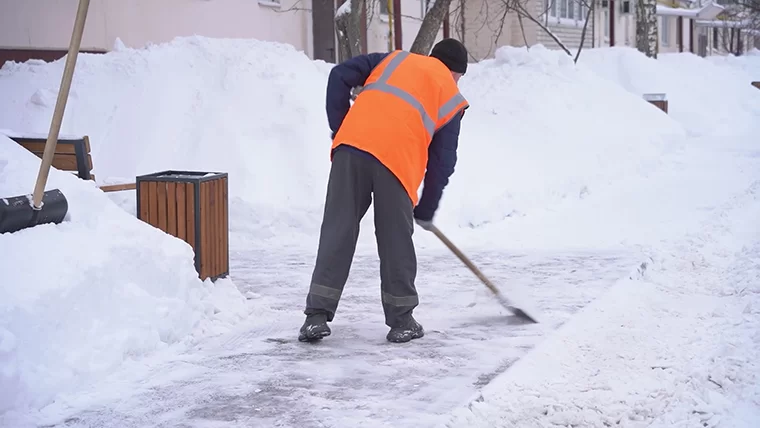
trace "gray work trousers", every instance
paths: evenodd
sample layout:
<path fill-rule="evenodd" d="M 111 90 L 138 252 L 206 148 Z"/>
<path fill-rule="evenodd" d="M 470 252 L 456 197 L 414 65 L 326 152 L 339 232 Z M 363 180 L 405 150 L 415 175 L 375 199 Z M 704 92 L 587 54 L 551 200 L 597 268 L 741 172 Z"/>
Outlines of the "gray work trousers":
<path fill-rule="evenodd" d="M 419 303 L 415 284 L 417 261 L 412 236 L 414 231 L 413 206 L 408 194 L 394 174 L 378 161 L 349 149 L 339 149 L 334 153 L 327 189 L 326 199 L 317 255 L 306 303 L 305 315 L 326 313 L 328 321 L 332 321 L 349 274 L 359 233 L 359 226 L 374 197 L 374 225 L 380 264 L 381 298 L 386 323 L 390 328 L 403 326 L 409 319 L 413 310 Z"/>

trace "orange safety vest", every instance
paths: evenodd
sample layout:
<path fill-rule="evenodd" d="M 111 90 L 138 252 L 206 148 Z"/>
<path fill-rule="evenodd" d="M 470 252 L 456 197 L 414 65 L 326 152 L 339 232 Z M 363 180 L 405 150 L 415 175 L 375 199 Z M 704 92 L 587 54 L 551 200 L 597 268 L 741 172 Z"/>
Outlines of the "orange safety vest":
<path fill-rule="evenodd" d="M 373 155 L 397 177 L 407 192 L 414 207 L 418 201 L 418 190 L 424 177 L 428 159 L 428 148 L 434 134 L 469 105 L 458 89 L 449 69 L 436 58 L 402 51 L 393 51 L 373 71 L 343 121 L 333 141 L 332 149 L 342 144 L 350 145 Z"/>

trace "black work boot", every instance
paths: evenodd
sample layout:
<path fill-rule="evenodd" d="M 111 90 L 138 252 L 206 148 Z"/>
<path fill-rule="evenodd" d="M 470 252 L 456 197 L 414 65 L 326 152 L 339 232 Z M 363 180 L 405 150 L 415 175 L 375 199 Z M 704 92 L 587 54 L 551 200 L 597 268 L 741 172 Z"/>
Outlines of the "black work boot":
<path fill-rule="evenodd" d="M 404 326 L 391 328 L 386 337 L 389 342 L 400 343 L 409 342 L 410 340 L 420 338 L 424 336 L 424 328 L 412 317 L 411 317 Z"/>
<path fill-rule="evenodd" d="M 308 315 L 303 325 L 300 330 L 298 340 L 303 342 L 319 340 L 331 334 L 331 330 L 327 324 L 327 314 L 319 313 L 317 314 Z"/>

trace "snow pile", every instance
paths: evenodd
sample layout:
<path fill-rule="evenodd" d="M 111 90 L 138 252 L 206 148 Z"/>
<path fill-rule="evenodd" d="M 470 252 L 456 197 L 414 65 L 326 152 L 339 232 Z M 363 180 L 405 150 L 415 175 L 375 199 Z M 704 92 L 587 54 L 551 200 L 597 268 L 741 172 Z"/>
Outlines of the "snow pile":
<path fill-rule="evenodd" d="M 744 135 L 752 129 L 760 111 L 760 97 L 757 89 L 751 86 L 750 82 L 760 80 L 760 58 L 752 55 L 732 58 L 714 57 L 707 59 L 691 54 L 661 54 L 656 61 L 631 48 L 617 47 L 615 48 L 588 50 L 582 54 L 579 63 L 592 69 L 600 75 L 620 85 L 637 96 L 649 93 L 663 93 L 667 96 L 669 115 L 685 126 L 691 135 L 724 137 Z M 722 100 L 719 105 L 715 100 Z"/>
<path fill-rule="evenodd" d="M 635 276 L 620 282 L 607 294 L 589 305 L 482 390 L 482 394 L 466 407 L 455 410 L 447 426 L 481 428 L 497 426 L 542 427 L 553 426 L 626 427 L 722 426 L 736 428 L 755 428 L 760 420 L 759 351 L 757 326 L 760 322 L 760 238 L 756 224 L 760 211 L 760 179 L 743 192 L 715 209 L 714 214 L 702 224 L 703 230 L 680 243 L 663 249 L 649 264 L 642 265 Z"/>
<path fill-rule="evenodd" d="M 460 83 L 461 90 L 471 104 L 464 117 L 457 170 L 442 202 L 441 220 L 453 219 L 459 226 L 476 227 L 510 218 L 530 215 L 568 200 L 579 200 L 603 186 L 626 176 L 644 174 L 656 165 L 661 152 L 676 144 L 685 131 L 673 121 L 615 84 L 599 79 L 596 74 L 582 67 L 576 67 L 566 54 L 537 46 L 528 51 L 520 48 L 504 47 L 497 50 L 495 59 L 472 65 Z"/>
<path fill-rule="evenodd" d="M 549 426 L 630 427 L 715 426 L 754 428 L 760 419 L 758 378 L 760 355 L 757 326 L 760 322 L 760 251 L 757 219 L 760 215 L 760 160 L 756 146 L 760 132 L 760 93 L 748 85 L 749 77 L 760 72 L 756 57 L 725 59 L 698 59 L 691 55 L 669 55 L 655 62 L 627 49 L 604 49 L 585 53 L 599 61 L 591 67 L 635 93 L 649 82 L 659 82 L 658 91 L 679 95 L 676 109 L 671 97 L 671 112 L 692 136 L 680 150 L 662 154 L 662 167 L 646 175 L 632 176 L 565 209 L 539 223 L 546 230 L 583 239 L 577 230 L 624 236 L 630 249 L 632 242 L 650 244 L 643 250 L 652 257 L 600 298 L 591 303 L 490 384 L 465 407 L 455 410 L 447 426 L 490 427 L 494 426 L 545 427 Z M 703 69 L 720 77 L 708 85 Z"/>
<path fill-rule="evenodd" d="M 62 132 L 91 135 L 96 176 L 103 181 L 166 169 L 194 169 L 230 172 L 231 231 L 236 233 L 231 245 L 263 244 L 269 238 L 280 243 L 312 243 L 318 231 L 328 170 L 329 134 L 324 108 L 324 90 L 330 65 L 312 61 L 289 46 L 248 40 L 227 40 L 190 37 L 140 50 L 124 49 L 104 55 L 84 55 L 76 75 Z M 571 199 L 576 201 L 627 174 L 641 174 L 654 167 L 661 152 L 674 145 L 673 138 L 685 134 L 678 124 L 611 82 L 600 81 L 591 71 L 575 67 L 563 53 L 537 48 L 527 51 L 502 47 L 495 60 L 473 65 L 460 84 L 472 106 L 465 116 L 457 170 L 446 193 L 437 222 L 449 229 L 473 228 L 535 214 Z M 15 106 L 10 115 L 0 118 L 0 127 L 30 132 L 46 132 L 63 61 L 52 64 L 8 64 L 0 74 L 1 104 Z M 134 213 L 134 198 L 129 192 L 111 195 L 129 211 Z M 373 234 L 363 233 L 367 243 Z M 372 221 L 371 210 L 364 224 Z"/>
<path fill-rule="evenodd" d="M 115 205 L 91 183 L 64 172 L 51 170 L 47 189 L 60 188 L 69 203 L 68 220 L 60 225 L 41 225 L 14 233 L 0 235 L 0 269 L 3 273 L 0 289 L 0 413 L 11 410 L 23 411 L 28 406 L 36 408 L 49 404 L 59 393 L 74 389 L 110 371 L 125 360 L 156 351 L 176 343 L 193 343 L 198 337 L 223 331 L 248 313 L 247 303 L 230 280 L 202 283 L 195 274 L 192 249 L 186 244 L 138 220 Z M 30 194 L 39 168 L 39 159 L 5 136 L 0 135 L 0 198 Z"/>
<path fill-rule="evenodd" d="M 324 91 L 329 66 L 322 62 L 315 62 L 288 45 L 252 40 L 238 40 L 189 37 L 142 49 L 123 49 L 103 55 L 84 54 L 79 57 L 61 133 L 91 136 L 94 171 L 99 182 L 132 181 L 136 175 L 174 169 L 229 172 L 230 181 L 232 227 L 242 231 L 255 231 L 265 238 L 306 229 L 316 234 L 329 164 L 329 132 L 324 111 Z M 0 72 L 0 90 L 3 115 L 0 119 L 0 127 L 23 133 L 38 132 L 47 134 L 64 62 L 60 60 L 53 63 L 30 62 L 21 64 L 7 63 Z M 134 214 L 134 192 L 110 195 L 116 198 L 129 198 L 129 210 Z M 274 225 L 282 226 L 275 231 L 269 230 Z"/>
<path fill-rule="evenodd" d="M 760 97 L 748 83 L 753 67 L 685 56 L 665 56 L 657 63 L 627 49 L 586 51 L 577 67 L 564 53 L 537 47 L 526 49 L 501 48 L 494 59 L 473 65 L 459 84 L 471 105 L 464 117 L 457 170 L 445 194 L 437 221 L 454 240 L 518 246 L 609 245 L 629 238 L 652 243 L 673 233 L 701 230 L 705 216 L 758 169 L 735 161 L 752 148 L 720 136 L 756 136 Z M 222 171 L 230 174 L 232 249 L 273 248 L 287 244 L 316 245 L 329 163 L 329 134 L 324 109 L 324 93 L 329 64 L 312 61 L 291 47 L 275 43 L 190 37 L 140 50 L 122 48 L 105 55 L 81 55 L 61 133 L 91 136 L 95 173 L 100 181 L 132 180 L 136 175 L 170 169 Z M 130 357 L 161 349 L 172 343 L 191 343 L 200 335 L 226 327 L 250 310 L 230 280 L 205 285 L 195 277 L 190 246 L 134 219 L 134 192 L 106 195 L 68 174 L 53 171 L 50 187 L 60 187 L 70 200 L 71 221 L 59 226 L 42 226 L 0 238 L 4 254 L 0 267 L 6 271 L 0 304 L 0 403 L 10 403 L 2 408 L 45 405 L 59 392 L 99 375 Z M 698 287 L 700 275 L 712 273 L 694 257 L 690 280 L 676 280 L 681 271 L 666 263 L 631 296 L 621 287 L 537 351 L 544 357 L 518 363 L 533 366 L 544 378 L 517 379 L 526 389 L 484 406 L 479 422 L 509 419 L 497 407 L 520 401 L 524 418 L 540 417 L 548 406 L 539 395 L 555 390 L 551 373 L 565 373 L 565 387 L 588 385 L 603 391 L 582 405 L 604 398 L 611 409 L 618 405 L 604 392 L 621 385 L 575 367 L 564 371 L 559 344 L 571 345 L 572 362 L 594 357 L 607 362 L 615 352 L 597 340 L 605 336 L 632 356 L 647 332 L 664 327 L 654 324 L 626 331 L 630 341 L 618 341 L 608 326 L 634 322 L 640 309 L 671 317 L 663 322 L 693 321 L 705 329 L 719 325 L 701 321 L 705 314 L 684 304 L 668 313 L 665 306 L 689 297 L 690 286 Z M 47 132 L 64 62 L 7 64 L 0 71 L 0 127 L 26 134 Z M 0 191 L 3 196 L 27 193 L 39 160 L 5 138 L 0 138 Z M 643 92 L 667 92 L 672 114 L 666 115 L 640 98 Z M 605 370 L 629 369 L 644 376 L 644 366 L 662 363 L 648 360 L 604 365 Z M 738 321 L 739 301 L 733 301 L 723 320 Z M 623 411 L 607 413 L 610 418 L 630 417 L 628 407 L 638 408 L 635 399 Z M 372 228 L 363 228 L 363 237 L 374 246 Z M 569 425 L 575 416 L 562 415 L 557 422 Z M 436 238 L 420 233 L 417 241 L 424 244 Z M 652 356 L 664 349 L 649 341 Z M 583 354 L 596 345 L 602 354 Z M 694 345 L 683 337 L 678 346 Z M 753 318 L 754 308 L 742 312 Z"/>
<path fill-rule="evenodd" d="M 706 57 L 706 60 L 718 66 L 725 67 L 730 67 L 738 71 L 743 71 L 753 81 L 760 81 L 760 50 L 754 49 L 741 56 L 727 55 L 718 55 Z"/>
<path fill-rule="evenodd" d="M 591 248 L 639 245 L 650 246 L 686 234 L 697 225 L 709 208 L 726 197 L 724 189 L 740 185 L 753 170 L 738 169 L 731 151 L 744 150 L 743 144 L 758 140 L 756 124 L 760 123 L 760 92 L 749 85 L 750 77 L 759 73 L 756 56 L 734 58 L 729 66 L 720 68 L 692 55 L 672 56 L 657 62 L 627 47 L 586 51 L 577 67 L 569 66 L 569 59 L 560 52 L 547 52 L 538 45 L 530 50 L 505 48 L 495 60 L 485 62 L 465 76 L 496 80 L 495 91 L 480 93 L 471 110 L 486 104 L 495 112 L 489 126 L 464 127 L 465 138 L 461 143 L 460 166 L 471 160 L 488 168 L 460 168 L 450 184 L 459 194 L 447 189 L 441 219 L 456 213 L 485 218 L 476 229 L 456 231 L 451 224 L 444 224 L 455 238 L 488 247 L 508 245 L 519 248 Z M 670 114 L 665 114 L 642 99 L 643 92 L 664 92 L 670 97 Z M 720 80 L 707 76 L 687 77 L 703 68 L 714 71 Z M 467 149 L 486 140 L 477 150 L 490 156 L 473 157 Z M 462 83 L 466 96 L 475 84 L 474 78 Z M 522 103 L 531 96 L 544 100 L 540 104 Z M 512 135 L 523 136 L 520 142 L 510 140 Z M 470 131 L 484 135 L 473 140 Z M 601 107 L 610 111 L 586 112 Z M 670 95 L 679 94 L 677 103 Z M 492 132 L 499 125 L 503 131 Z M 533 205 L 533 211 L 522 210 Z M 500 60 L 509 64 L 498 66 Z"/>

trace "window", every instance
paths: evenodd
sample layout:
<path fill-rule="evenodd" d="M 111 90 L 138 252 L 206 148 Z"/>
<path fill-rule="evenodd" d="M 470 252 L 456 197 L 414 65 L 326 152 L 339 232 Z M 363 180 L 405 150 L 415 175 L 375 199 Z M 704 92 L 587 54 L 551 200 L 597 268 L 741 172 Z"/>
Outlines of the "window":
<path fill-rule="evenodd" d="M 586 18 L 586 15 L 589 13 L 590 9 L 590 5 L 584 4 L 586 3 L 579 2 L 577 8 L 578 10 L 577 19 L 580 23 L 584 23 Z M 590 18 L 589 26 L 593 25 L 593 21 L 594 17 L 593 15 L 588 17 Z"/>
<path fill-rule="evenodd" d="M 609 40 L 610 30 L 610 20 L 609 11 L 604 9 L 603 14 L 603 26 L 604 30 L 603 33 L 605 40 Z"/>
<path fill-rule="evenodd" d="M 545 0 L 544 4 L 547 11 L 547 24 L 557 24 L 577 26 L 581 26 L 585 21 L 586 15 L 589 9 L 585 4 L 585 0 Z"/>
<path fill-rule="evenodd" d="M 662 16 L 660 23 L 660 36 L 661 44 L 666 47 L 670 45 L 670 23 L 671 17 L 667 16 Z"/>
<path fill-rule="evenodd" d="M 557 3 L 561 0 L 546 0 L 545 5 L 545 9 L 548 9 L 547 14 L 548 17 L 552 18 L 556 18 L 558 17 L 557 12 Z"/>

